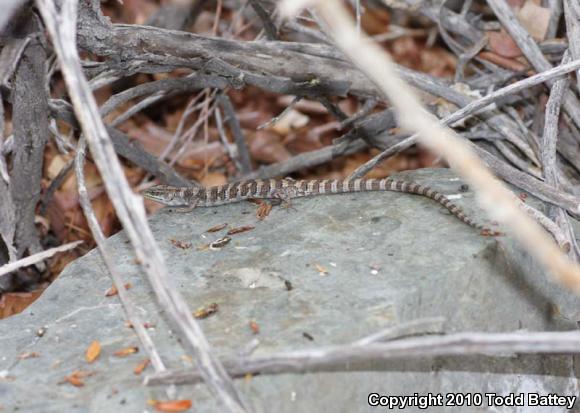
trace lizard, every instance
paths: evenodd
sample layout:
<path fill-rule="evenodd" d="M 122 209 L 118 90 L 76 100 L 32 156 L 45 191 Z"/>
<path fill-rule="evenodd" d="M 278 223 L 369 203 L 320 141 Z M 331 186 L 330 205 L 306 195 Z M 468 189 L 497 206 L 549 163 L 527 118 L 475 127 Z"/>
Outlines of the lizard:
<path fill-rule="evenodd" d="M 472 227 L 481 230 L 482 235 L 499 235 L 499 233 L 489 229 L 466 216 L 463 211 L 443 194 L 429 187 L 417 183 L 387 178 L 383 179 L 308 180 L 296 180 L 289 178 L 281 179 L 249 180 L 211 187 L 178 187 L 166 185 L 156 185 L 140 192 L 146 198 L 174 208 L 182 212 L 188 212 L 197 207 L 208 207 L 239 202 L 250 199 L 277 199 L 286 202 L 294 198 L 304 197 L 327 194 L 339 194 L 372 191 L 390 191 L 420 195 L 436 201 L 462 222 Z"/>

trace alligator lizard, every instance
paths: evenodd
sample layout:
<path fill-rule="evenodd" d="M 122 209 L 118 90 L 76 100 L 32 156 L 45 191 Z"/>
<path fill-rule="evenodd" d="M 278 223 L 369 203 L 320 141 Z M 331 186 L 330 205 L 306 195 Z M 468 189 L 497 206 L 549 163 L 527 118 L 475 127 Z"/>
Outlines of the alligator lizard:
<path fill-rule="evenodd" d="M 466 224 L 482 231 L 483 235 L 496 235 L 497 233 L 474 221 L 465 215 L 462 210 L 441 193 L 420 184 L 386 178 L 387 179 L 323 180 L 298 180 L 288 179 L 250 180 L 223 185 L 204 188 L 188 187 L 176 187 L 164 185 L 156 185 L 143 191 L 142 195 L 147 198 L 183 211 L 190 211 L 197 207 L 206 207 L 238 202 L 249 199 L 279 199 L 285 201 L 295 198 L 326 194 L 338 194 L 368 191 L 391 191 L 421 195 L 432 199 L 442 205 L 453 215 Z"/>

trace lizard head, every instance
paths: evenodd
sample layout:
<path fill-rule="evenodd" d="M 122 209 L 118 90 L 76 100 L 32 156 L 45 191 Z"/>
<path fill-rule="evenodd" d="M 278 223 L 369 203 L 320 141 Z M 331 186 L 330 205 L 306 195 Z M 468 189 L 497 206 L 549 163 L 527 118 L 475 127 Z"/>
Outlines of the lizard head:
<path fill-rule="evenodd" d="M 177 187 L 165 185 L 156 185 L 142 191 L 141 195 L 146 198 L 160 203 L 167 206 L 180 207 L 186 207 L 190 206 L 191 202 L 195 200 L 198 193 L 199 193 L 200 189 L 192 187 Z"/>

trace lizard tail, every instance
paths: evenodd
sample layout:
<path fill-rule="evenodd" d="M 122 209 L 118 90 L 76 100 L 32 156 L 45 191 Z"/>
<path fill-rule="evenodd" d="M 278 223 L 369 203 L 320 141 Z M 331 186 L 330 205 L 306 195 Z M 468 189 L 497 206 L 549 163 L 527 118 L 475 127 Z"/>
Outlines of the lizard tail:
<path fill-rule="evenodd" d="M 358 186 L 362 190 L 383 190 L 408 193 L 424 196 L 429 198 L 435 201 L 444 207 L 453 215 L 461 221 L 466 224 L 481 231 L 481 235 L 490 235 L 488 236 L 500 235 L 500 233 L 489 228 L 473 220 L 466 215 L 463 210 L 441 193 L 427 186 L 416 183 L 389 179 L 374 180 L 376 179 L 361 180 Z"/>

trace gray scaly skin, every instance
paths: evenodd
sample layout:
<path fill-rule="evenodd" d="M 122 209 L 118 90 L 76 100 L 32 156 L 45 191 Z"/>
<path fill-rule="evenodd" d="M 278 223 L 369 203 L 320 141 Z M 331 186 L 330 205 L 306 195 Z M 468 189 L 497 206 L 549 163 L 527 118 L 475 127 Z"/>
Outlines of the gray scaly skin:
<path fill-rule="evenodd" d="M 387 179 L 323 180 L 296 180 L 288 179 L 250 180 L 206 188 L 184 187 L 176 187 L 164 185 L 157 185 L 143 191 L 142 195 L 147 198 L 183 211 L 190 211 L 197 207 L 207 207 L 238 202 L 249 199 L 280 199 L 286 202 L 294 198 L 328 194 L 337 194 L 370 191 L 391 191 L 421 195 L 432 199 L 442 205 L 463 223 L 480 230 L 486 235 L 497 235 L 498 233 L 489 229 L 466 216 L 461 209 L 442 194 L 428 187 L 415 183 L 385 178 Z"/>

